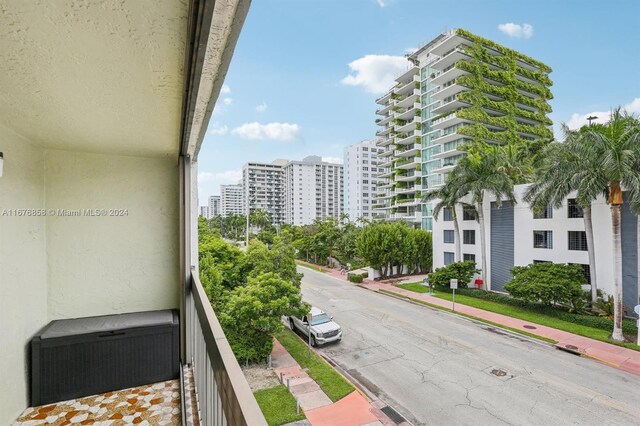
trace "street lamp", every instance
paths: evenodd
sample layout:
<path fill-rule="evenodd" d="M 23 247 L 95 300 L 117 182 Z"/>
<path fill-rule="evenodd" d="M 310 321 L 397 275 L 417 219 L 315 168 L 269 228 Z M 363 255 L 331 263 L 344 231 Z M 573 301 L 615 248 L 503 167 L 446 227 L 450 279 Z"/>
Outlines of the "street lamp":
<path fill-rule="evenodd" d="M 591 124 L 591 121 L 596 119 L 599 117 L 595 116 L 590 116 L 588 118 L 587 116 L 587 120 L 590 127 Z"/>

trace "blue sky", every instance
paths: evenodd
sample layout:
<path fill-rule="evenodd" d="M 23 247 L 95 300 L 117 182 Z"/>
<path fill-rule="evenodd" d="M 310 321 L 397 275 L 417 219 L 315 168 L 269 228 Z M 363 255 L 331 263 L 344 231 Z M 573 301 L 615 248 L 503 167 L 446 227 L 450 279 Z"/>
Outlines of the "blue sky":
<path fill-rule="evenodd" d="M 376 100 L 388 81 L 404 67 L 402 56 L 432 39 L 444 30 L 461 27 L 540 60 L 553 67 L 554 94 L 552 119 L 557 127 L 562 121 L 578 127 L 590 113 L 604 118 L 612 106 L 622 105 L 640 115 L 640 0 L 589 1 L 585 0 L 439 0 L 253 0 L 199 157 L 199 182 L 200 204 L 205 204 L 207 196 L 219 194 L 219 184 L 235 183 L 239 179 L 242 166 L 247 161 L 271 161 L 276 158 L 297 159 L 313 154 L 340 160 L 345 146 L 374 137 Z"/>

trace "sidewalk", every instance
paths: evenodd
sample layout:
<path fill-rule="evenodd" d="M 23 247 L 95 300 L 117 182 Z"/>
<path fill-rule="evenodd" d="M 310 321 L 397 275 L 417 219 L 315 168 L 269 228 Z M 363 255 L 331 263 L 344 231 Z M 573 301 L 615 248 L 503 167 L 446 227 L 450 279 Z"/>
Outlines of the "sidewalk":
<path fill-rule="evenodd" d="M 291 394 L 298 400 L 311 426 L 396 426 L 380 410 L 357 391 L 353 392 L 336 402 L 332 402 L 319 386 L 300 366 L 279 342 L 275 340 L 272 355 L 272 365 L 278 378 L 283 377 L 283 383 L 286 387 L 288 379 Z"/>
<path fill-rule="evenodd" d="M 616 368 L 640 376 L 640 351 L 633 350 L 549 327 L 529 322 L 457 303 L 455 311 L 471 316 L 542 337 L 557 341 L 556 346 L 596 360 Z M 417 293 L 391 285 L 366 279 L 359 286 L 376 292 L 383 289 L 401 296 L 419 300 L 445 308 L 452 309 L 452 302 L 431 296 L 425 293 Z M 346 276 L 341 274 L 336 270 L 328 270 L 327 273 L 337 278 L 347 281 Z"/>

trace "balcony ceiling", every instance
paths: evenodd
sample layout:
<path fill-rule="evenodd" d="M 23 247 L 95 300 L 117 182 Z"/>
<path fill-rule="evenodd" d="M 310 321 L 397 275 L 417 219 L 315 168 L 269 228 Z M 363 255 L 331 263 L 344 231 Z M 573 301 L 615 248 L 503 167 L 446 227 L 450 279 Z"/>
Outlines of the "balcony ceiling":
<path fill-rule="evenodd" d="M 159 0 L 151 3 L 133 0 L 108 2 L 98 0 L 64 1 L 4 1 L 0 7 L 0 125 L 4 125 L 32 142 L 48 148 L 132 155 L 157 156 L 176 155 L 179 149 L 184 80 L 183 73 L 189 1 Z"/>

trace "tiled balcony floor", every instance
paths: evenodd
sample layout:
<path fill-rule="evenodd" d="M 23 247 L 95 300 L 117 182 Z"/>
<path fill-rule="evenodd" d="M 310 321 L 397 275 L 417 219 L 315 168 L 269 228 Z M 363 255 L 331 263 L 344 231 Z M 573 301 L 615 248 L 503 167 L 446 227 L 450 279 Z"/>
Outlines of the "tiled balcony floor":
<path fill-rule="evenodd" d="M 61 402 L 44 406 L 27 408 L 14 424 L 14 426 L 39 425 L 93 425 L 98 426 L 141 425 L 181 425 L 180 402 L 180 386 L 178 380 L 168 381 Z"/>

